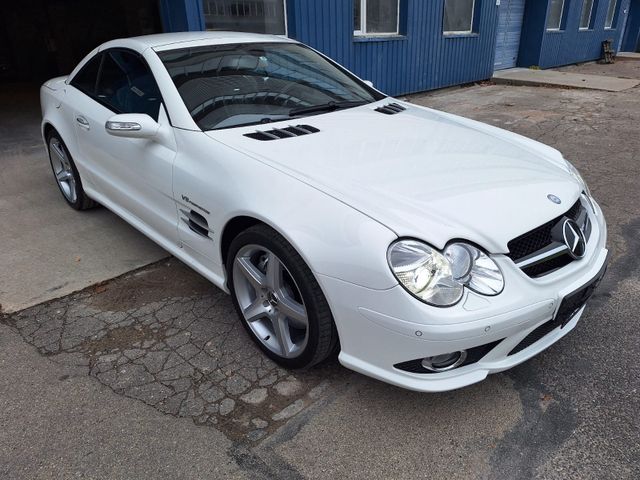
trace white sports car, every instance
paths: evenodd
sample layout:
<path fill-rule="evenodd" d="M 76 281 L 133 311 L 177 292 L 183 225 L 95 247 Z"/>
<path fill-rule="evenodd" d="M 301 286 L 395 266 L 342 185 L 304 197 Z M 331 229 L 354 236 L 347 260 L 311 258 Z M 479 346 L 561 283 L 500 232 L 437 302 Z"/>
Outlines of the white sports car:
<path fill-rule="evenodd" d="M 240 317 L 253 341 L 271 358 L 287 368 L 310 367 L 338 351 L 341 364 L 377 379 L 417 391 L 443 391 L 468 385 L 527 360 L 564 336 L 577 324 L 587 300 L 604 274 L 607 259 L 605 219 L 578 172 L 555 149 L 501 129 L 390 98 L 315 50 L 287 38 L 231 32 L 192 32 L 113 40 L 92 51 L 69 76 L 47 81 L 41 89 L 42 131 L 58 186 L 70 206 L 81 211 L 101 203 L 232 296 Z"/>

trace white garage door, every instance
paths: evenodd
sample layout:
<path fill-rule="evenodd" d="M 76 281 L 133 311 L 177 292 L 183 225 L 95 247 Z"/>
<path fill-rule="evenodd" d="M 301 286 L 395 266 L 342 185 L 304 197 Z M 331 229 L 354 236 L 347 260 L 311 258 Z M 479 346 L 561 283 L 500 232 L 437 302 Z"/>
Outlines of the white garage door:
<path fill-rule="evenodd" d="M 525 6 L 525 0 L 501 0 L 498 13 L 499 17 L 498 22 L 496 48 L 494 65 L 494 69 L 498 70 L 515 67 L 517 60 Z"/>

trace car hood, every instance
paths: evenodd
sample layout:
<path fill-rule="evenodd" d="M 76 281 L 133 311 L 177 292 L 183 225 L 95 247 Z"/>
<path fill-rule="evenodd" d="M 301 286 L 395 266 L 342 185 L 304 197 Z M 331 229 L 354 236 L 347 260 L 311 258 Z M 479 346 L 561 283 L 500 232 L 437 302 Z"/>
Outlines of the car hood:
<path fill-rule="evenodd" d="M 207 132 L 210 137 L 321 190 L 390 228 L 399 236 L 417 237 L 441 249 L 451 239 L 465 239 L 476 243 L 493 253 L 506 253 L 509 240 L 567 211 L 580 195 L 581 185 L 569 172 L 565 162 L 558 151 L 529 139 L 482 123 L 398 101 L 406 110 L 390 116 L 374 109 L 391 101 L 387 100 L 346 110 L 265 125 Z M 319 132 L 292 138 L 264 141 L 244 136 L 248 133 L 286 127 L 292 125 L 311 125 Z M 546 197 L 550 194 L 559 197 L 563 202 L 558 206 Z"/>

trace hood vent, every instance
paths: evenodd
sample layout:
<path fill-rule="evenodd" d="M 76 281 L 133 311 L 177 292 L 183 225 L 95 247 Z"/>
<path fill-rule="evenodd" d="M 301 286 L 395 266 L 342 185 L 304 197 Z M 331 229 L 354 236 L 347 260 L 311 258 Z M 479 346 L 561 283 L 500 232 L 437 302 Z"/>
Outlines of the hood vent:
<path fill-rule="evenodd" d="M 319 129 L 308 125 L 297 125 L 279 129 L 275 129 L 264 131 L 258 131 L 246 134 L 244 136 L 262 141 L 268 141 L 296 137 L 319 132 Z"/>
<path fill-rule="evenodd" d="M 405 110 L 406 110 L 406 108 L 396 103 L 389 103 L 391 104 L 384 105 L 379 107 L 375 109 L 375 111 L 389 115 L 393 115 L 401 112 Z"/>

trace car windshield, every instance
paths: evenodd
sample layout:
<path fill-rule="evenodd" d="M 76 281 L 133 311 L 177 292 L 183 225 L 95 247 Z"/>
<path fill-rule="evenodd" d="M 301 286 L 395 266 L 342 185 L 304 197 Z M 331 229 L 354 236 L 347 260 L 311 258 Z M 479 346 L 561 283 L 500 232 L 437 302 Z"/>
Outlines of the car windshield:
<path fill-rule="evenodd" d="M 188 48 L 159 52 L 159 56 L 167 69 L 193 119 L 202 130 L 209 130 L 272 122 L 370 103 L 384 97 L 344 70 L 303 45 L 283 43 L 233 44 Z"/>

